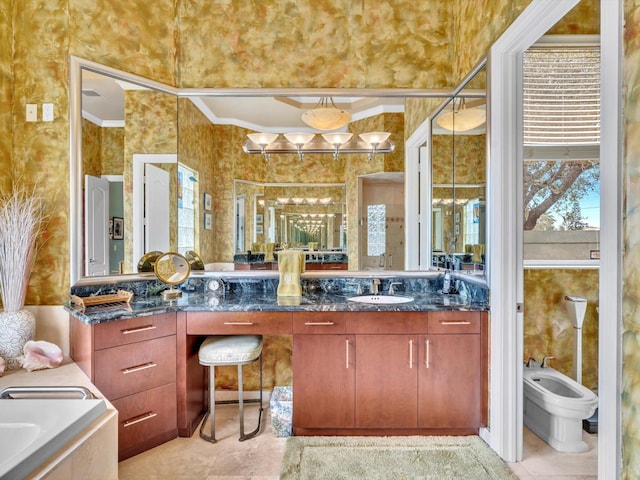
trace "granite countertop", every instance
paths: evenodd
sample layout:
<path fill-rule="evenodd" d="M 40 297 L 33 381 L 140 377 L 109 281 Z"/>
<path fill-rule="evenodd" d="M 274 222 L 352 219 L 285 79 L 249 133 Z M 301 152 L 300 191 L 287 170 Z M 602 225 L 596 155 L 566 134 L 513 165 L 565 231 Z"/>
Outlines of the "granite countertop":
<path fill-rule="evenodd" d="M 183 297 L 166 302 L 160 295 L 134 298 L 130 304 L 130 310 L 119 308 L 106 309 L 98 307 L 88 309 L 84 312 L 74 306 L 66 305 L 66 310 L 84 323 L 89 324 L 154 314 L 178 311 L 243 312 L 272 311 L 347 311 L 351 312 L 398 311 L 477 310 L 483 311 L 488 310 L 488 304 L 484 302 L 472 302 L 460 295 L 444 295 L 440 293 L 401 293 L 415 298 L 412 302 L 396 304 L 375 304 L 357 303 L 346 299 L 355 294 L 345 295 L 322 293 L 305 294 L 301 297 L 279 297 L 273 293 L 250 292 L 221 295 L 210 293 L 183 293 Z"/>

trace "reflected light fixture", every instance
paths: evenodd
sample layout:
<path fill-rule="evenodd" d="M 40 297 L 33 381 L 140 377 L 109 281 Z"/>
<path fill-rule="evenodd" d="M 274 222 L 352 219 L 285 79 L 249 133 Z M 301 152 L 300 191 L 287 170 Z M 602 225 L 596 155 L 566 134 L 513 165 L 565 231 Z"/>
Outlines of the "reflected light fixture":
<path fill-rule="evenodd" d="M 295 145 L 300 161 L 302 161 L 304 156 L 302 152 L 302 147 L 309 142 L 314 138 L 315 134 L 311 133 L 306 133 L 303 132 L 299 133 L 288 133 L 284 134 L 285 138 L 291 143 Z"/>
<path fill-rule="evenodd" d="M 248 139 L 244 142 L 242 147 L 244 152 L 250 154 L 262 154 L 268 161 L 271 154 L 297 154 L 301 161 L 306 154 L 331 154 L 335 160 L 342 154 L 367 154 L 370 160 L 375 153 L 389 153 L 394 151 L 395 147 L 394 143 L 389 140 L 390 133 L 384 132 L 373 132 L 363 133 L 356 137 L 352 134 L 347 132 L 337 132 L 318 135 L 314 133 L 287 133 L 280 137 L 276 134 L 256 133 L 248 134 Z"/>
<path fill-rule="evenodd" d="M 389 137 L 391 133 L 385 132 L 369 132 L 360 134 L 359 137 L 365 142 L 370 145 L 371 150 L 368 157 L 370 161 L 373 156 L 377 151 L 380 144 L 386 141 Z"/>
<path fill-rule="evenodd" d="M 337 160 L 338 158 L 340 146 L 344 144 L 350 140 L 353 134 L 346 132 L 337 132 L 335 133 L 327 133 L 321 134 L 324 140 L 333 145 L 335 149 L 333 156 L 334 160 Z"/>
<path fill-rule="evenodd" d="M 486 120 L 486 109 L 475 107 L 467 108 L 466 103 L 464 98 L 462 98 L 456 111 L 455 106 L 452 111 L 443 114 L 438 117 L 436 122 L 440 127 L 453 132 L 466 132 L 482 125 Z"/>
<path fill-rule="evenodd" d="M 279 134 L 275 133 L 252 133 L 247 135 L 252 142 L 259 146 L 262 154 L 267 162 L 269 159 L 269 154 L 266 150 L 266 147 L 270 144 L 275 141 Z"/>
<path fill-rule="evenodd" d="M 350 121 L 351 117 L 350 113 L 337 107 L 331 97 L 322 97 L 314 108 L 307 110 L 302 114 L 301 119 L 304 123 L 315 129 L 325 131 L 335 130 L 343 127 Z"/>

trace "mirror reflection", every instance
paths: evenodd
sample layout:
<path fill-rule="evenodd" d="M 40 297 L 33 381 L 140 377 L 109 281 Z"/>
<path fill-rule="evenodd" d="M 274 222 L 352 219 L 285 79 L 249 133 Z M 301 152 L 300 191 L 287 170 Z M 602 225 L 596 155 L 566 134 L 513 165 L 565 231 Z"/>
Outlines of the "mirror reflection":
<path fill-rule="evenodd" d="M 482 67 L 456 95 L 443 105 L 441 111 L 432 119 L 432 212 L 432 234 L 433 266 L 478 272 L 484 271 L 486 242 L 486 74 Z"/>
<path fill-rule="evenodd" d="M 249 134 L 264 132 L 284 133 L 312 131 L 301 119 L 301 113 L 317 104 L 319 96 L 255 97 L 205 96 L 178 98 L 170 88 L 122 72 L 122 76 L 92 65 L 82 69 L 81 121 L 82 157 L 73 164 L 71 173 L 83 179 L 84 196 L 77 199 L 82 208 L 80 252 L 72 256 L 72 268 L 83 276 L 136 273 L 138 261 L 148 252 L 176 251 L 180 253 L 197 252 L 204 264 L 217 269 L 233 268 L 235 254 L 285 244 L 320 250 L 344 252 L 350 270 L 405 269 L 405 196 L 405 137 L 431 113 L 418 109 L 405 116 L 406 98 L 393 95 L 377 97 L 335 97 L 336 106 L 351 111 L 351 121 L 338 131 L 359 139 L 376 137 L 378 132 L 388 132 L 395 148 L 382 154 L 373 143 L 370 151 L 353 153 L 338 143 L 322 154 L 301 146 L 301 152 L 272 153 L 268 156 L 249 154 L 243 149 Z M 462 178 L 459 171 L 484 173 L 484 132 L 455 133 L 434 126 L 433 147 L 433 237 L 434 265 L 440 265 L 437 254 L 446 253 L 457 257 L 471 252 L 471 246 L 483 244 L 484 177 Z M 476 107 L 472 102 L 484 97 L 484 79 L 481 86 L 464 88 L 464 105 L 453 100 L 451 111 Z M 298 184 L 302 191 L 272 192 L 277 185 L 286 190 Z M 341 189 L 341 200 L 331 192 L 333 188 Z M 474 222 L 480 226 L 477 234 L 470 234 Z M 73 114 L 71 123 L 81 123 Z M 89 186 L 96 179 L 103 183 Z M 320 202 L 332 198 L 326 206 Z"/>

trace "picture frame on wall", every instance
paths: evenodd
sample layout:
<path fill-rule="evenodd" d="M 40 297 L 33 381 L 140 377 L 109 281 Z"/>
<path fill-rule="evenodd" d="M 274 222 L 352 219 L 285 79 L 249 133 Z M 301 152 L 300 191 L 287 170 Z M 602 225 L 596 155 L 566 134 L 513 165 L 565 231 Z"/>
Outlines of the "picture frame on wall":
<path fill-rule="evenodd" d="M 113 217 L 112 221 L 112 225 L 113 231 L 112 229 L 113 236 L 111 237 L 115 240 L 123 240 L 124 236 L 124 222 L 123 218 L 117 217 Z"/>
<path fill-rule="evenodd" d="M 108 223 L 108 235 L 110 239 L 113 239 L 113 219 L 111 218 L 109 218 Z"/>
<path fill-rule="evenodd" d="M 261 224 L 257 224 L 256 227 L 256 234 L 260 235 L 263 234 L 263 225 Z"/>
<path fill-rule="evenodd" d="M 263 222 L 263 214 L 256 214 L 255 221 L 258 224 L 262 224 Z"/>
<path fill-rule="evenodd" d="M 211 230 L 212 228 L 212 215 L 208 213 L 205 213 L 204 216 L 204 229 L 207 230 Z"/>
<path fill-rule="evenodd" d="M 212 208 L 212 197 L 210 194 L 206 193 L 204 193 L 203 204 L 204 202 L 204 209 L 210 211 Z"/>

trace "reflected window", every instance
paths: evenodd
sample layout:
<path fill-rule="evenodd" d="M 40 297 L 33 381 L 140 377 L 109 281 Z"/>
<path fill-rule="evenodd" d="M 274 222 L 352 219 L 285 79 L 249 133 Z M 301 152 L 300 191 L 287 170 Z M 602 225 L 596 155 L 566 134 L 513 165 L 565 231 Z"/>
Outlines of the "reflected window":
<path fill-rule="evenodd" d="M 599 46 L 559 46 L 541 44 L 530 49 L 524 55 L 523 70 L 523 124 L 524 146 L 523 187 L 525 260 L 586 260 L 599 258 L 600 192 L 599 178 L 600 68 Z"/>
<path fill-rule="evenodd" d="M 386 205 L 383 204 L 379 205 L 367 205 L 367 256 L 373 256 L 380 255 L 385 252 L 386 238 Z"/>
<path fill-rule="evenodd" d="M 196 238 L 197 196 L 197 174 L 198 173 L 180 164 L 178 166 L 178 253 L 184 254 L 188 251 L 195 251 Z"/>

